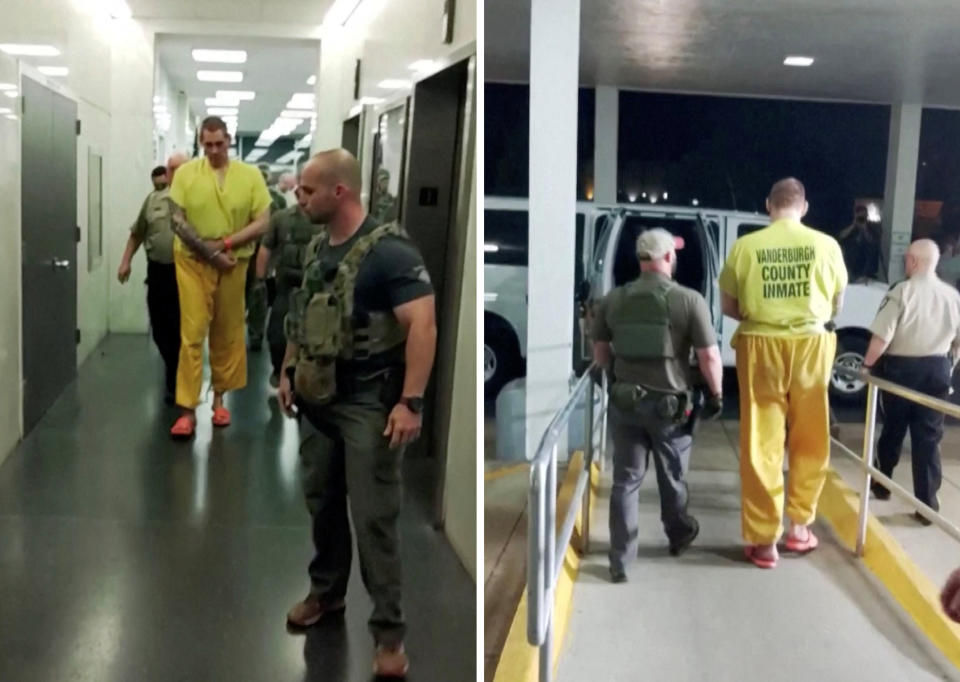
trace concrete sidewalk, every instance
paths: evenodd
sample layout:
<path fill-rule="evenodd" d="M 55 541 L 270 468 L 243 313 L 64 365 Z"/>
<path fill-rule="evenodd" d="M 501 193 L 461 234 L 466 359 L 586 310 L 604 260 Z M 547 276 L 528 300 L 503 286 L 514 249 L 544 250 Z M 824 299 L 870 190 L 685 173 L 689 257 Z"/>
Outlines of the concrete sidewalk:
<path fill-rule="evenodd" d="M 776 570 L 763 571 L 746 562 L 742 553 L 736 421 L 704 424 L 695 443 L 690 477 L 691 509 L 701 523 L 701 534 L 691 549 L 681 558 L 670 558 L 661 528 L 655 477 L 645 479 L 641 495 L 640 551 L 624 585 L 610 584 L 607 571 L 609 467 L 592 528 L 593 553 L 584 558 L 575 589 L 567 639 L 562 646 L 557 680 L 648 680 L 758 682 L 809 680 L 956 680 L 960 677 L 919 634 L 851 554 L 834 540 L 828 528 L 818 527 L 822 547 L 805 558 L 784 554 Z"/>

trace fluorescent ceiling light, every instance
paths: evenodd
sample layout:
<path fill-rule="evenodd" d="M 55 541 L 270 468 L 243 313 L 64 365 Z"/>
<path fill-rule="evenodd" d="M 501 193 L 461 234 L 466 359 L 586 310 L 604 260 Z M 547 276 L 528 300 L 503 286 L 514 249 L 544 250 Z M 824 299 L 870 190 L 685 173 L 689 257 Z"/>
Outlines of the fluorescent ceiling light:
<path fill-rule="evenodd" d="M 295 149 L 287 153 L 276 159 L 275 163 L 280 164 L 287 164 L 295 161 L 303 156 L 303 152 Z"/>
<path fill-rule="evenodd" d="M 229 116 L 238 114 L 238 109 L 234 107 L 213 107 L 207 109 L 207 115 L 224 116 Z"/>
<path fill-rule="evenodd" d="M 258 139 L 255 143 L 255 147 L 262 148 L 269 148 L 274 142 L 276 138 L 269 138 L 265 139 Z"/>
<path fill-rule="evenodd" d="M 200 62 L 229 63 L 234 64 L 242 64 L 247 62 L 247 52 L 244 50 L 227 50 L 205 49 L 192 49 L 192 56 L 195 62 Z"/>
<path fill-rule="evenodd" d="M 785 66 L 808 67 L 814 63 L 814 58 L 803 56 L 787 56 L 783 62 Z"/>
<path fill-rule="evenodd" d="M 217 98 L 234 100 L 247 101 L 255 99 L 256 95 L 255 91 L 225 90 L 217 90 L 215 94 Z"/>
<path fill-rule="evenodd" d="M 236 99 L 222 98 L 215 97 L 211 98 L 205 98 L 204 102 L 205 106 L 211 107 L 235 107 L 240 104 L 240 100 Z"/>
<path fill-rule="evenodd" d="M 336 0 L 325 15 L 323 23 L 344 26 L 348 23 L 364 0 Z"/>
<path fill-rule="evenodd" d="M 14 84 L 6 83 L 0 83 L 0 91 L 4 91 L 15 90 L 17 89 L 15 85 Z"/>
<path fill-rule="evenodd" d="M 433 70 L 437 65 L 436 61 L 428 59 L 422 59 L 424 60 L 419 60 L 409 65 L 409 69 L 416 72 L 424 72 Z"/>
<path fill-rule="evenodd" d="M 316 75 L 312 75 L 306 80 L 307 85 L 308 85 L 312 86 L 316 84 Z"/>
<path fill-rule="evenodd" d="M 14 98 L 18 97 L 19 93 L 17 90 L 9 90 L 4 92 L 5 95 L 10 98 Z"/>
<path fill-rule="evenodd" d="M 197 80 L 207 82 L 223 82 L 238 83 L 243 81 L 243 73 L 239 71 L 214 71 L 202 70 L 197 72 Z"/>
<path fill-rule="evenodd" d="M 8 108 L 0 108 L 0 114 L 11 114 L 12 112 L 12 110 Z"/>
<path fill-rule="evenodd" d="M 484 243 L 484 252 L 490 253 L 494 253 L 499 252 L 499 245 L 490 243 Z"/>
<path fill-rule="evenodd" d="M 17 56 L 55 57 L 61 54 L 58 49 L 50 45 L 24 44 L 0 44 L 0 50 L 10 55 Z"/>
<path fill-rule="evenodd" d="M 6 114 L 5 117 L 10 120 L 16 120 L 19 118 L 15 115 L 11 114 Z"/>
<path fill-rule="evenodd" d="M 281 112 L 281 118 L 296 118 L 301 119 L 310 118 L 316 115 L 313 111 L 299 110 L 285 110 Z"/>
<path fill-rule="evenodd" d="M 360 105 L 376 105 L 381 104 L 385 101 L 383 98 L 371 97 L 364 97 L 360 99 Z"/>
<path fill-rule="evenodd" d="M 291 100 L 286 104 L 286 108 L 288 109 L 311 110 L 315 109 L 315 103 L 311 101 L 310 102 L 298 100 Z"/>
<path fill-rule="evenodd" d="M 61 77 L 66 76 L 70 73 L 68 67 L 60 66 L 39 66 L 38 70 L 45 75 L 56 77 Z"/>
<path fill-rule="evenodd" d="M 401 89 L 410 88 L 412 84 L 410 81 L 398 79 L 387 79 L 380 82 L 377 87 L 384 89 L 396 90 Z"/>

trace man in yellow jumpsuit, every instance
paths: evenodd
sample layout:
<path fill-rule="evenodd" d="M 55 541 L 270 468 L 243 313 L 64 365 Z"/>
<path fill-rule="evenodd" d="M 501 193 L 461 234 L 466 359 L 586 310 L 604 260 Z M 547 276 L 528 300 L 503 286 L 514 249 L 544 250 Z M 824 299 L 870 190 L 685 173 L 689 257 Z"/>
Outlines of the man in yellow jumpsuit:
<path fill-rule="evenodd" d="M 774 184 L 766 203 L 772 224 L 735 242 L 719 278 L 724 314 L 741 322 L 733 339 L 740 391 L 740 457 L 743 533 L 747 557 L 758 566 L 772 569 L 779 559 L 776 545 L 782 532 L 784 485 L 782 469 L 786 434 L 789 459 L 786 514 L 791 523 L 783 545 L 790 551 L 805 552 L 814 549 L 819 542 L 808 526 L 813 522 L 829 459 L 829 426 L 828 383 L 836 347 L 836 337 L 823 326 L 839 311 L 848 276 L 837 240 L 800 223 L 808 208 L 802 183 L 789 177 Z"/>
<path fill-rule="evenodd" d="M 225 123 L 219 117 L 207 117 L 201 125 L 200 138 L 205 157 L 191 161 L 180 167 L 170 189 L 171 212 L 177 237 L 174 251 L 181 315 L 181 343 L 177 379 L 176 402 L 183 410 L 170 432 L 176 438 L 187 438 L 194 434 L 196 422 L 195 410 L 200 401 L 203 371 L 203 343 L 209 331 L 209 353 L 214 394 L 213 421 L 214 426 L 229 426 L 230 414 L 224 404 L 224 393 L 246 386 L 245 300 L 244 295 L 247 268 L 256 240 L 268 229 L 271 198 L 259 170 L 254 166 L 228 158 L 229 137 Z"/>

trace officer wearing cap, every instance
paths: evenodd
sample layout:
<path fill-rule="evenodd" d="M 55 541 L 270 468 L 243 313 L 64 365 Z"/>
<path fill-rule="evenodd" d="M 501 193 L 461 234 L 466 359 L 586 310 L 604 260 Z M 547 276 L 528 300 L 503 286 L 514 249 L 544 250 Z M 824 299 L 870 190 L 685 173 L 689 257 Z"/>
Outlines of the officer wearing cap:
<path fill-rule="evenodd" d="M 946 398 L 950 389 L 952 372 L 960 345 L 960 293 L 935 275 L 940 253 L 936 243 L 927 238 L 911 243 L 905 258 L 907 279 L 892 286 L 881 303 L 875 319 L 870 328 L 873 335 L 864 360 L 864 368 L 905 387 L 942 399 Z M 878 468 L 888 477 L 892 477 L 906 432 L 910 429 L 914 495 L 935 510 L 939 509 L 937 493 L 941 483 L 941 469 L 939 444 L 943 434 L 944 414 L 895 395 L 883 393 L 884 421 L 877 447 Z M 875 481 L 871 488 L 878 499 L 889 499 L 890 491 Z M 931 523 L 917 513 L 918 520 L 926 525 Z"/>
<path fill-rule="evenodd" d="M 683 247 L 683 241 L 662 228 L 653 228 L 639 235 L 636 247 L 641 273 L 638 279 L 611 291 L 598 306 L 593 323 L 594 357 L 598 365 L 609 369 L 613 377 L 610 395 L 611 425 L 614 443 L 614 477 L 610 506 L 610 570 L 612 582 L 625 582 L 625 568 L 636 555 L 639 517 L 638 492 L 652 456 L 661 499 L 661 516 L 672 555 L 680 555 L 693 541 L 700 530 L 696 519 L 687 512 L 688 492 L 684 478 L 688 469 L 692 443 L 693 376 L 689 361 L 691 348 L 695 349 L 701 371 L 711 393 L 702 417 L 715 419 L 722 410 L 722 363 L 709 309 L 700 293 L 675 283 L 672 278 L 676 270 L 676 249 Z"/>

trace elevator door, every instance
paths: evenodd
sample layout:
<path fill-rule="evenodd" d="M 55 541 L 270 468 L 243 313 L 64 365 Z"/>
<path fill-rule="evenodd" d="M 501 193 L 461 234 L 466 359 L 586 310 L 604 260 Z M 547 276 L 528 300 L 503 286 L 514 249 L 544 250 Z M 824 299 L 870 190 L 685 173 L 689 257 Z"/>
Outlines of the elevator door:
<path fill-rule="evenodd" d="M 77 283 L 76 247 L 77 203 L 77 103 L 24 76 L 22 85 L 23 105 L 22 128 L 22 307 L 24 394 L 24 433 L 32 429 L 76 375 Z"/>

